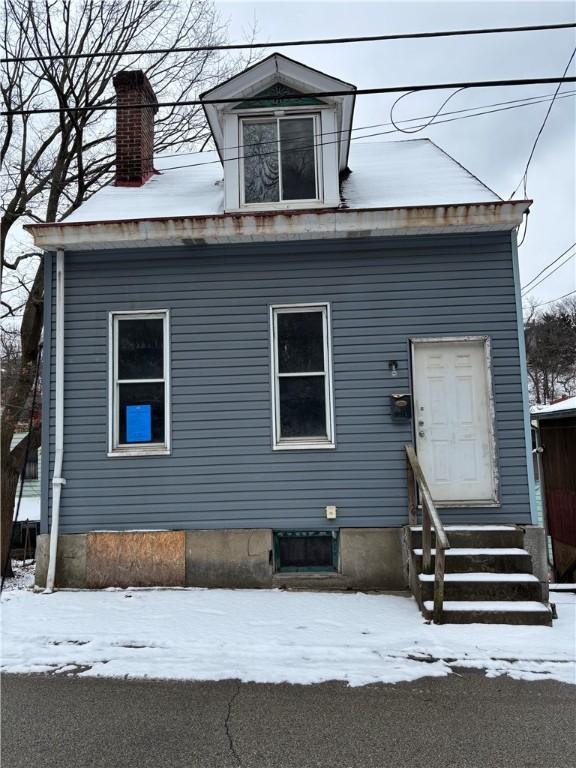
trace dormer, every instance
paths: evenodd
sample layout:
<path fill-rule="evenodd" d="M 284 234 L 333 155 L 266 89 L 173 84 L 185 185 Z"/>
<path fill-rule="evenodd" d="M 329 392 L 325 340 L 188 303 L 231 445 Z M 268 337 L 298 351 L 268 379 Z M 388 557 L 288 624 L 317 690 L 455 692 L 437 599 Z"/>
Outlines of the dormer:
<path fill-rule="evenodd" d="M 243 212 L 336 208 L 340 204 L 339 179 L 347 164 L 355 96 L 355 86 L 306 66 L 280 54 L 274 54 L 202 95 L 203 105 L 216 147 L 224 168 L 224 207 L 226 212 Z M 314 96 L 314 93 L 345 92 L 336 96 Z"/>

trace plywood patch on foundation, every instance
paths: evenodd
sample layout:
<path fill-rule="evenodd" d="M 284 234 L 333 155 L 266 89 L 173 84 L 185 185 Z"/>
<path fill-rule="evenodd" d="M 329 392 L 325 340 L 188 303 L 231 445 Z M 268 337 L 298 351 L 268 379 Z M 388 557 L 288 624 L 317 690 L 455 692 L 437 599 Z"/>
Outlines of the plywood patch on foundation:
<path fill-rule="evenodd" d="M 143 586 L 185 586 L 185 531 L 158 532 L 148 531 L 146 532 L 106 532 L 88 533 L 87 538 L 87 588 Z"/>

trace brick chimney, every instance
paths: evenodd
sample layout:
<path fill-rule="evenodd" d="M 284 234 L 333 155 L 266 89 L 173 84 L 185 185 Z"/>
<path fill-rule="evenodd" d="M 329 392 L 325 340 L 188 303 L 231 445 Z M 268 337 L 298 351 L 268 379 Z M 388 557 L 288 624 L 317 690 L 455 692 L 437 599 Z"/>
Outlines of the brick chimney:
<path fill-rule="evenodd" d="M 148 108 L 120 109 L 116 110 L 116 167 L 115 186 L 141 186 L 156 172 L 153 166 L 154 116 L 158 109 L 156 96 L 144 72 L 140 70 L 118 72 L 113 78 L 113 83 L 117 97 L 117 105 L 121 107 L 143 104 L 155 104 Z"/>

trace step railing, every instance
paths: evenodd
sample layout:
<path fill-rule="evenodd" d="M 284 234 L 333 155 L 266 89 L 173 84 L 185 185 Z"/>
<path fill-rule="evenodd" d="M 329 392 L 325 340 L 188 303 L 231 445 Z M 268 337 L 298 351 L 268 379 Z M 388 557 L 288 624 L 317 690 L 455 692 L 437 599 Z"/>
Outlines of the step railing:
<path fill-rule="evenodd" d="M 409 515 L 409 524 L 414 527 L 418 523 L 418 504 L 417 487 L 422 508 L 422 567 L 425 574 L 432 574 L 432 525 L 435 532 L 434 596 L 433 621 L 439 624 L 443 622 L 445 552 L 450 546 L 445 530 L 437 511 L 424 474 L 413 446 L 406 444 Z"/>

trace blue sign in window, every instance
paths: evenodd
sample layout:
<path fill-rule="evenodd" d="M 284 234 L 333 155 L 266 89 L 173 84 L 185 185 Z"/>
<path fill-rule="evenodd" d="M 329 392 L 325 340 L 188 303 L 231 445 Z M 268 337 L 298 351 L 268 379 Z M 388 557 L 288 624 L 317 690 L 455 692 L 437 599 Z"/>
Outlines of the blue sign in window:
<path fill-rule="evenodd" d="M 151 404 L 137 405 L 126 406 L 126 439 L 128 443 L 141 442 L 150 442 L 152 438 L 151 411 Z"/>

